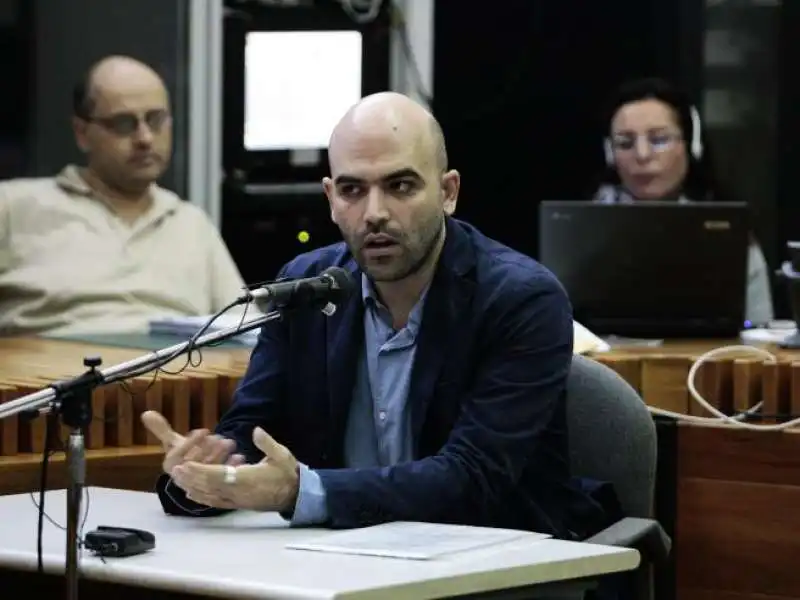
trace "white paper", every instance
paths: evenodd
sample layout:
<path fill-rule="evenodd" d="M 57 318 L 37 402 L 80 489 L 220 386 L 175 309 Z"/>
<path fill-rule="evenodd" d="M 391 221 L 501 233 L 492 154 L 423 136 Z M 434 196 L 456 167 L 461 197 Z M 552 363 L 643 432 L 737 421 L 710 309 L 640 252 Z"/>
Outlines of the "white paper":
<path fill-rule="evenodd" d="M 768 343 L 779 344 L 796 333 L 797 329 L 791 329 L 753 328 L 741 332 L 740 337 L 743 342 L 750 343 Z"/>
<path fill-rule="evenodd" d="M 152 319 L 149 323 L 149 330 L 151 335 L 167 335 L 188 338 L 192 336 L 206 324 L 212 315 L 189 317 L 169 317 Z M 249 307 L 243 322 L 241 313 L 225 314 L 216 319 L 205 333 L 213 333 L 221 330 L 244 325 L 260 316 L 261 312 Z M 258 328 L 238 335 L 235 339 L 247 346 L 255 346 L 259 333 Z"/>
<path fill-rule="evenodd" d="M 591 352 L 605 352 L 610 350 L 610 346 L 603 340 L 577 321 L 573 321 L 573 354 L 585 354 Z"/>
<path fill-rule="evenodd" d="M 514 530 L 413 522 L 394 522 L 385 524 L 342 532 L 331 533 L 313 540 L 288 544 L 286 548 L 290 549 L 420 560 L 429 560 L 444 555 L 499 544 L 526 537 L 532 541 L 548 539 L 550 535 Z"/>

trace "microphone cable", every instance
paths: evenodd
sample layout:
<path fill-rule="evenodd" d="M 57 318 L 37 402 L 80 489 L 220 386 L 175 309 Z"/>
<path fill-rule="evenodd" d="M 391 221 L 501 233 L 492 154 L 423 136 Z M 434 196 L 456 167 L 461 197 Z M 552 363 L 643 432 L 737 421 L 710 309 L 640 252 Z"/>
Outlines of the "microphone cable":
<path fill-rule="evenodd" d="M 196 347 L 199 340 L 220 317 L 241 304 L 238 300 L 230 303 L 212 315 L 187 341 L 186 345 L 153 363 L 131 372 L 104 380 L 101 385 L 119 383 L 132 399 L 138 394 L 145 393 L 156 383 L 159 372 L 177 376 L 190 366 L 197 367 L 202 363 L 202 350 Z M 43 554 L 44 525 L 46 521 L 65 532 L 65 527 L 47 514 L 45 504 L 48 485 L 50 460 L 55 453 L 65 451 L 64 444 L 59 435 L 61 427 L 57 411 L 44 414 L 45 422 L 44 444 L 39 472 L 39 480 L 38 501 L 33 490 L 29 492 L 30 499 L 37 510 L 37 573 L 44 573 Z M 78 535 L 78 544 L 83 545 L 83 532 L 89 515 L 90 497 L 87 486 L 82 490 L 85 500 Z M 153 372 L 153 378 L 143 390 L 136 392 L 126 385 L 126 380 L 141 376 Z M 162 368 L 185 352 L 188 360 L 176 371 L 167 371 Z M 238 328 L 244 324 L 252 300 L 245 303 Z M 195 353 L 198 357 L 196 363 L 192 358 Z M 105 423 L 112 422 L 108 419 L 100 419 Z"/>
<path fill-rule="evenodd" d="M 200 329 L 187 340 L 187 344 L 168 355 L 157 360 L 153 363 L 147 364 L 132 372 L 126 373 L 104 380 L 104 384 L 123 382 L 128 379 L 137 377 L 153 372 L 153 378 L 145 392 L 155 383 L 159 372 L 171 375 L 176 375 L 181 373 L 191 366 L 196 368 L 202 364 L 202 350 L 196 347 L 199 338 L 203 336 L 218 319 L 240 304 L 238 300 L 230 303 L 212 315 Z M 167 371 L 162 368 L 184 353 L 186 354 L 186 362 L 176 371 Z M 244 306 L 239 325 L 239 328 L 244 324 L 249 307 L 253 301 L 248 301 Z M 196 352 L 199 360 L 194 361 L 193 356 Z"/>
<path fill-rule="evenodd" d="M 33 491 L 29 492 L 30 499 L 37 510 L 37 573 L 44 574 L 43 551 L 44 524 L 46 520 L 55 527 L 66 532 L 66 528 L 46 513 L 45 505 L 46 493 L 48 485 L 49 465 L 50 459 L 56 452 L 64 451 L 63 442 L 58 435 L 60 424 L 56 413 L 49 413 L 44 416 L 45 420 L 45 431 L 44 446 L 39 476 L 38 502 Z M 80 520 L 78 535 L 78 544 L 83 545 L 83 533 L 88 517 L 91 499 L 87 489 L 83 489 L 85 500 L 83 504 L 83 514 Z M 54 447 L 54 437 L 59 443 L 60 447 Z"/>

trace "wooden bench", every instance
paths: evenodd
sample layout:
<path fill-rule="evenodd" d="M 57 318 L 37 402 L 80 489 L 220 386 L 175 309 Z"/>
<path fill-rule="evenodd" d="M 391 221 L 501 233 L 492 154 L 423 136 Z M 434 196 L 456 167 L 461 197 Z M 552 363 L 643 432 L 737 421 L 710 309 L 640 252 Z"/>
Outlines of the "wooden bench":
<path fill-rule="evenodd" d="M 162 411 L 179 432 L 184 433 L 193 428 L 213 428 L 229 405 L 249 360 L 249 349 L 228 350 L 203 349 L 201 365 L 188 367 L 176 375 L 162 373 L 138 377 L 125 383 L 112 384 L 96 389 L 92 397 L 93 420 L 86 434 L 88 484 L 142 490 L 150 490 L 161 466 L 161 449 L 141 424 L 138 416 L 146 409 Z M 107 367 L 144 355 L 145 351 L 104 347 L 38 338 L 0 338 L 0 402 L 6 402 L 37 391 L 55 382 L 80 374 L 84 369 L 83 356 L 100 355 Z M 39 488 L 38 474 L 45 445 L 46 418 L 42 417 L 31 420 L 18 415 L 0 421 L 0 494 L 19 493 Z M 48 478 L 50 486 L 56 488 L 65 486 L 63 455 L 58 454 L 52 458 L 54 465 Z M 68 432 L 62 428 L 51 436 L 52 444 L 61 448 Z M 163 368 L 176 373 L 186 364 L 186 358 L 179 358 Z"/>

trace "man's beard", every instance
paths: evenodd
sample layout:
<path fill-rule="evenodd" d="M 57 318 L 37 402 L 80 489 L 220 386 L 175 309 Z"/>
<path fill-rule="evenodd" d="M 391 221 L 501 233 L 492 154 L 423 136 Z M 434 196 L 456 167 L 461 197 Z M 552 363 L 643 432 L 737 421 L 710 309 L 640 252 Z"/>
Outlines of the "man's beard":
<path fill-rule="evenodd" d="M 429 226 L 423 232 L 428 241 L 424 245 L 421 252 L 415 252 L 407 246 L 402 243 L 402 237 L 398 242 L 402 248 L 402 254 L 397 258 L 400 264 L 392 271 L 386 272 L 380 268 L 372 268 L 362 254 L 363 246 L 359 248 L 359 252 L 354 251 L 354 243 L 349 243 L 351 251 L 363 272 L 374 281 L 387 283 L 400 281 L 417 273 L 426 267 L 431 257 L 434 253 L 444 233 L 445 225 L 445 218 L 443 214 L 436 222 L 436 230 Z"/>

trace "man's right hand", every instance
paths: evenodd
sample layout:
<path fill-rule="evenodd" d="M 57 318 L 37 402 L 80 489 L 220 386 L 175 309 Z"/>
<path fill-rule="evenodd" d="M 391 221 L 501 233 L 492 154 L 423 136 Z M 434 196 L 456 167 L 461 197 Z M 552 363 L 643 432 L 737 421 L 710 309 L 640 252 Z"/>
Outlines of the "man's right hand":
<path fill-rule="evenodd" d="M 188 461 L 212 464 L 227 464 L 233 466 L 237 466 L 245 463 L 244 456 L 235 453 L 236 445 L 234 441 L 211 433 L 206 429 L 194 430 L 184 436 L 176 432 L 162 415 L 155 411 L 147 411 L 141 414 L 142 423 L 161 443 L 164 449 L 165 457 L 162 466 L 165 473 L 171 476 L 173 467 Z"/>

